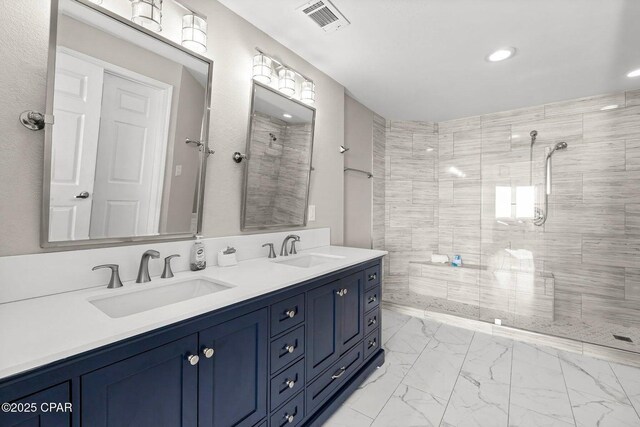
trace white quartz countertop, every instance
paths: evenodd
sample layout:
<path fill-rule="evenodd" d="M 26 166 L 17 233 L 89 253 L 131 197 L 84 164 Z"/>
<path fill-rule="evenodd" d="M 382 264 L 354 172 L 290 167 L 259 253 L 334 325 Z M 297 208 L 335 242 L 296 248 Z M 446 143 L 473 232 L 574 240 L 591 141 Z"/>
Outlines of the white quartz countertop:
<path fill-rule="evenodd" d="M 335 246 L 326 246 L 303 251 L 286 259 L 291 259 L 309 254 L 321 254 L 335 256 L 335 260 L 308 268 L 303 268 L 276 263 L 284 258 L 280 257 L 276 260 L 260 258 L 243 261 L 232 267 L 212 267 L 196 272 L 189 271 L 176 273 L 172 280 L 153 277 L 151 282 L 142 284 L 127 281 L 120 289 L 93 288 L 9 303 L 0 306 L 0 379 L 35 368 L 93 349 L 265 294 L 354 265 L 386 255 L 385 251 L 370 250 Z M 211 294 L 119 318 L 111 318 L 88 301 L 101 297 L 126 293 L 145 288 L 179 282 L 192 277 L 206 277 L 232 288 Z"/>

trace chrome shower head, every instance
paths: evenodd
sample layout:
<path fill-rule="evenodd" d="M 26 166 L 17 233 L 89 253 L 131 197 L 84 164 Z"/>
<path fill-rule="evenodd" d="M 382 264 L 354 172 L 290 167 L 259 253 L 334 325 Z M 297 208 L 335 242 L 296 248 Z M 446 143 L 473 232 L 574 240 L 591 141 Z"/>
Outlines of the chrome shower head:
<path fill-rule="evenodd" d="M 559 150 L 563 150 L 567 148 L 568 146 L 568 145 L 565 141 L 557 143 L 552 149 L 551 149 L 547 155 L 547 158 L 551 157 L 555 151 Z"/>

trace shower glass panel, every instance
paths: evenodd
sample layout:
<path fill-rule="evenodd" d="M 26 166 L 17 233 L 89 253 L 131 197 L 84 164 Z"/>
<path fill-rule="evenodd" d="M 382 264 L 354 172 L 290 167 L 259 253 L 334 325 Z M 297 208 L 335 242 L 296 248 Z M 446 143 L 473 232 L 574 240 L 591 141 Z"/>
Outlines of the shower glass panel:
<path fill-rule="evenodd" d="M 531 119 L 523 118 L 524 112 L 501 112 L 499 122 L 483 121 L 481 125 L 481 208 L 479 295 L 479 319 L 493 324 L 498 319 L 502 325 L 640 353 L 640 162 L 635 160 L 640 152 L 640 118 L 637 106 L 625 104 L 624 99 L 633 99 L 640 90 L 589 98 L 590 105 L 584 108 L 585 99 L 572 100 L 526 109 Z M 618 109 L 605 108 L 613 98 L 620 100 Z M 533 146 L 530 133 L 535 130 L 537 134 Z"/>

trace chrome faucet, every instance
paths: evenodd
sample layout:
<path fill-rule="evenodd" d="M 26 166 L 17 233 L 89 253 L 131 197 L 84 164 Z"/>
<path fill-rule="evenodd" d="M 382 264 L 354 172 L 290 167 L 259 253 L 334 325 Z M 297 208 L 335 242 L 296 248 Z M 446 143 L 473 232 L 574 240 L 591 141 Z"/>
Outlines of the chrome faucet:
<path fill-rule="evenodd" d="M 143 253 L 140 264 L 136 281 L 136 283 L 141 283 L 150 282 L 151 280 L 149 273 L 148 267 L 149 259 L 152 258 L 160 258 L 160 253 L 155 250 L 148 250 Z"/>
<path fill-rule="evenodd" d="M 280 256 L 288 256 L 289 254 L 287 251 L 287 243 L 292 239 L 299 242 L 300 238 L 298 235 L 288 235 L 284 240 L 281 247 Z"/>

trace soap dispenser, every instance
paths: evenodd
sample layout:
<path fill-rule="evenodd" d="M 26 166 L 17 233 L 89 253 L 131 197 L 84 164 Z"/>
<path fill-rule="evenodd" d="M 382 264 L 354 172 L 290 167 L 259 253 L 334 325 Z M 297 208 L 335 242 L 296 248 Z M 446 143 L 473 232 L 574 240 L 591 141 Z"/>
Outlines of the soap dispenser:
<path fill-rule="evenodd" d="M 206 268 L 206 256 L 205 245 L 201 240 L 203 236 L 197 235 L 196 240 L 193 245 L 191 250 L 190 257 L 190 269 L 193 271 L 197 271 L 202 270 Z"/>

